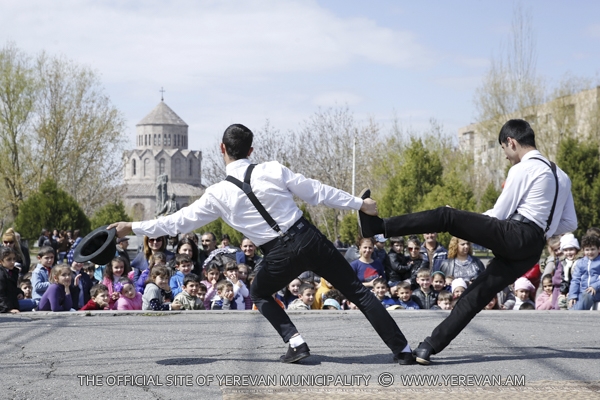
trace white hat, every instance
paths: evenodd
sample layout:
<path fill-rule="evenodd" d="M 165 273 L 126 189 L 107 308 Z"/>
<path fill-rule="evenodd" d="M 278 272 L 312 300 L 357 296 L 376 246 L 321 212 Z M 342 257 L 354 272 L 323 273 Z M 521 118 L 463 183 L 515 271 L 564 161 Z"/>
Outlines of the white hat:
<path fill-rule="evenodd" d="M 377 242 L 384 243 L 387 241 L 383 234 L 378 234 L 374 236 L 374 238 Z"/>
<path fill-rule="evenodd" d="M 520 277 L 515 281 L 514 286 L 515 291 L 520 289 L 525 290 L 531 291 L 536 290 L 534 286 L 528 279 L 524 277 Z"/>
<path fill-rule="evenodd" d="M 579 243 L 576 237 L 571 233 L 567 233 L 560 238 L 560 250 L 563 251 L 564 249 L 571 248 L 575 248 L 579 250 L 580 248 Z"/>
<path fill-rule="evenodd" d="M 457 278 L 453 280 L 451 286 L 452 292 L 452 294 L 457 287 L 463 287 L 465 290 L 467 287 L 466 281 L 462 278 Z"/>

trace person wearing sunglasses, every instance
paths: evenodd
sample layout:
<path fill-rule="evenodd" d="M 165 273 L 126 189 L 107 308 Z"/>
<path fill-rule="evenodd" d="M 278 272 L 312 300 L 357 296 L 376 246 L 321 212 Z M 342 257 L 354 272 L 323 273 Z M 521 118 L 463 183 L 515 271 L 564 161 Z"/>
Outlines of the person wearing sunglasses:
<path fill-rule="evenodd" d="M 144 270 L 148 269 L 150 256 L 157 252 L 165 253 L 168 262 L 175 257 L 173 252 L 166 250 L 167 242 L 167 236 L 149 236 L 143 235 L 143 249 L 137 255 L 131 263 L 131 266 L 134 273 L 134 282 L 138 281 L 139 277 Z"/>
<path fill-rule="evenodd" d="M 12 228 L 8 228 L 2 236 L 3 246 L 10 247 L 14 249 L 16 254 L 15 266 L 19 269 L 21 277 L 29 272 L 30 264 L 30 258 L 29 249 L 25 246 L 20 243 L 20 235 Z"/>

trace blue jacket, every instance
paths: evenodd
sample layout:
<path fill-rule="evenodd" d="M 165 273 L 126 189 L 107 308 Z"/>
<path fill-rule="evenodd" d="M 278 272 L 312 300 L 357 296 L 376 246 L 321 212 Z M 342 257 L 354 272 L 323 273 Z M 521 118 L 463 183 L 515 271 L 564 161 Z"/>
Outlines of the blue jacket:
<path fill-rule="evenodd" d="M 40 264 L 38 264 L 32 274 L 31 281 L 33 290 L 32 291 L 32 300 L 39 302 L 45 292 L 50 285 L 48 272 L 46 268 Z"/>
<path fill-rule="evenodd" d="M 432 256 L 433 260 L 432 268 L 430 268 L 432 272 L 440 270 L 441 265 L 444 260 L 447 259 L 447 249 L 442 246 L 439 242 L 438 245 L 434 251 Z M 422 244 L 420 253 L 422 254 L 423 259 L 429 263 L 429 256 L 425 244 Z"/>
<path fill-rule="evenodd" d="M 182 272 L 178 271 L 171 277 L 170 281 L 170 285 L 172 292 L 173 296 L 175 296 L 182 292 L 183 288 L 183 285 L 184 275 Z"/>
<path fill-rule="evenodd" d="M 421 308 L 419 306 L 415 301 L 411 300 L 407 301 L 409 302 L 405 302 L 401 300 L 398 300 L 398 304 L 408 310 L 409 309 L 413 309 L 417 310 Z"/>
<path fill-rule="evenodd" d="M 578 299 L 590 285 L 597 293 L 600 289 L 600 256 L 597 256 L 594 260 L 590 260 L 586 257 L 578 260 L 575 265 L 572 274 L 568 296 L 569 300 L 574 299 Z"/>

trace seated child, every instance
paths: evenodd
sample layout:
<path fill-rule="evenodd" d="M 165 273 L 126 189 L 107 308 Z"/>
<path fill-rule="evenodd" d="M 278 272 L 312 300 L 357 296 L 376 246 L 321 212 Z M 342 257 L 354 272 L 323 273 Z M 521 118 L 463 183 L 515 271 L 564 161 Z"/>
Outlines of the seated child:
<path fill-rule="evenodd" d="M 37 259 L 38 257 L 38 263 L 32 274 L 31 280 L 33 289 L 32 299 L 38 303 L 45 292 L 50 285 L 49 278 L 50 272 L 54 263 L 54 249 L 49 246 L 45 246 L 39 249 Z"/>
<path fill-rule="evenodd" d="M 250 287 L 248 279 L 251 269 L 249 266 L 243 263 L 239 263 L 241 264 L 238 264 L 238 277 L 246 286 L 248 288 Z M 250 295 L 244 297 L 245 307 L 246 310 L 251 310 L 252 308 L 252 300 Z"/>
<path fill-rule="evenodd" d="M 537 297 L 535 303 L 536 303 L 535 310 L 552 310 L 552 298 L 554 286 L 552 280 L 552 274 L 547 274 L 542 277 L 542 283 L 543 291 L 539 293 Z"/>
<path fill-rule="evenodd" d="M 437 304 L 430 309 L 435 310 L 452 310 L 453 306 L 453 296 L 450 292 L 443 290 L 438 295 Z"/>
<path fill-rule="evenodd" d="M 158 311 L 163 310 L 179 310 L 181 306 L 178 304 L 173 304 L 169 301 L 172 299 L 169 283 L 170 275 L 169 269 L 165 266 L 161 265 L 154 265 L 148 277 L 148 280 L 145 286 L 143 297 L 142 296 L 143 302 L 142 309 Z"/>
<path fill-rule="evenodd" d="M 115 289 L 115 286 L 122 277 L 126 277 L 131 269 L 128 262 L 123 258 L 119 256 L 113 258 L 109 264 L 107 264 L 102 282 L 109 290 L 109 307 L 112 309 L 116 309 L 116 302 L 120 296 L 120 292 Z"/>
<path fill-rule="evenodd" d="M 204 299 L 204 305 L 207 310 L 211 309 L 212 301 L 217 292 L 217 284 L 221 278 L 221 273 L 218 266 L 215 264 L 209 264 L 206 270 L 202 271 L 205 276 L 205 280 L 201 281 L 202 285 L 203 283 L 207 289 L 206 295 Z"/>
<path fill-rule="evenodd" d="M 150 257 L 148 261 L 148 268 L 141 272 L 137 282 L 134 282 L 136 286 L 136 290 L 144 295 L 145 286 L 148 281 L 148 277 L 151 273 L 151 269 L 155 266 L 161 266 L 166 267 L 167 257 L 165 253 L 161 252 L 154 252 Z M 168 275 L 168 280 L 170 279 L 171 275 L 170 271 L 167 267 Z M 167 280 L 167 284 L 169 283 Z"/>
<path fill-rule="evenodd" d="M 19 272 L 15 267 L 17 252 L 11 247 L 0 247 L 0 313 L 18 313 L 25 310 L 29 311 L 35 307 L 35 303 L 31 300 L 24 300 L 22 291 L 18 288 L 17 283 Z M 26 302 L 29 307 L 24 307 Z"/>
<path fill-rule="evenodd" d="M 23 298 L 26 299 L 32 299 L 32 287 L 31 280 L 29 279 L 22 279 L 19 284 L 19 287 L 23 293 Z"/>
<path fill-rule="evenodd" d="M 125 277 L 121 277 L 118 283 L 116 283 L 114 287 L 116 291 L 120 294 L 119 298 L 116 303 L 116 310 L 142 310 L 143 302 L 142 294 L 136 291 L 133 282 L 129 278 Z"/>
<path fill-rule="evenodd" d="M 412 309 L 417 310 L 421 308 L 412 298 L 411 282 L 403 281 L 397 285 L 398 304 L 405 309 Z"/>
<path fill-rule="evenodd" d="M 458 299 L 466 289 L 467 285 L 466 281 L 462 278 L 456 278 L 458 279 L 454 279 L 451 286 L 453 299 Z"/>
<path fill-rule="evenodd" d="M 443 291 L 445 291 L 450 292 L 451 288 L 451 286 L 446 285 L 445 274 L 441 271 L 436 271 L 431 275 L 432 281 L 432 286 L 435 291 L 439 293 Z"/>
<path fill-rule="evenodd" d="M 287 307 L 293 302 L 298 299 L 299 293 L 299 289 L 302 283 L 301 279 L 296 278 L 291 281 L 284 289 L 277 293 L 277 298 L 279 298 L 284 304 Z"/>
<path fill-rule="evenodd" d="M 530 294 L 535 288 L 531 282 L 527 278 L 521 277 L 515 281 L 514 285 L 515 291 L 515 298 L 516 296 L 515 304 L 512 310 L 519 310 L 521 306 L 525 303 L 530 303 L 535 310 L 535 304 L 529 298 Z"/>
<path fill-rule="evenodd" d="M 243 282 L 239 279 L 238 274 L 238 265 L 234 262 L 228 262 L 225 266 L 225 271 L 226 279 L 233 284 L 234 297 L 234 301 L 236 304 L 235 308 L 232 307 L 232 309 L 241 310 L 245 310 L 246 308 L 244 297 L 249 296 L 249 291 Z"/>
<path fill-rule="evenodd" d="M 71 264 L 71 282 L 70 289 L 73 305 L 72 309 L 78 310 L 84 306 L 90 299 L 90 291 L 93 284 L 87 273 L 81 271 L 84 264 L 73 261 Z M 78 277 L 78 283 L 76 286 L 75 282 Z"/>
<path fill-rule="evenodd" d="M 313 303 L 314 302 L 315 290 L 313 285 L 309 283 L 302 283 L 298 290 L 298 298 L 289 304 L 287 310 L 310 310 Z"/>
<path fill-rule="evenodd" d="M 237 306 L 236 302 L 234 300 L 234 290 L 233 285 L 230 281 L 222 280 L 217 283 L 217 294 L 213 298 L 211 305 L 211 310 L 235 310 Z"/>
<path fill-rule="evenodd" d="M 436 304 L 437 300 L 437 292 L 434 291 L 431 286 L 431 272 L 429 268 L 422 267 L 417 271 L 416 278 L 416 283 L 420 286 L 413 291 L 413 295 L 417 303 L 421 309 L 429 309 Z"/>
<path fill-rule="evenodd" d="M 190 273 L 193 267 L 193 264 L 188 254 L 178 254 L 175 258 L 175 268 L 177 272 L 170 278 L 170 285 L 172 293 L 175 297 L 182 292 L 184 277 Z"/>
<path fill-rule="evenodd" d="M 501 291 L 497 293 L 497 301 L 499 309 L 504 310 L 513 310 L 515 302 L 516 299 L 513 290 L 511 286 L 507 286 Z"/>
<path fill-rule="evenodd" d="M 325 310 L 341 310 L 341 307 L 338 301 L 332 298 L 329 298 L 324 301 L 322 309 Z"/>
<path fill-rule="evenodd" d="M 520 305 L 519 310 L 535 310 L 535 307 L 531 301 L 530 299 L 528 302 L 524 302 L 524 303 Z"/>
<path fill-rule="evenodd" d="M 496 296 L 494 296 L 490 302 L 483 308 L 486 310 L 496 310 L 500 309 L 498 302 L 498 297 Z"/>
<path fill-rule="evenodd" d="M 96 284 L 91 288 L 90 292 L 91 298 L 79 311 L 104 310 L 109 310 L 109 299 L 108 288 L 103 284 Z"/>
<path fill-rule="evenodd" d="M 584 253 L 584 258 L 580 259 L 575 265 L 570 283 L 570 288 L 568 294 L 568 300 L 569 308 L 575 310 L 590 310 L 593 304 L 600 301 L 600 238 L 592 233 L 582 238 L 582 246 Z"/>
<path fill-rule="evenodd" d="M 51 311 L 55 312 L 64 311 L 70 311 L 72 307 L 72 300 L 69 287 L 71 283 L 71 272 L 69 266 L 64 264 L 60 264 L 52 268 L 49 279 L 50 284 L 42 296 L 38 305 L 38 311 Z"/>
<path fill-rule="evenodd" d="M 95 265 L 92 263 L 86 263 L 85 265 L 84 263 L 83 271 L 87 273 L 90 278 L 91 282 L 92 280 L 92 285 L 95 285 L 99 283 L 99 282 L 95 277 Z"/>
<path fill-rule="evenodd" d="M 181 305 L 181 309 L 186 310 L 205 310 L 204 303 L 204 298 L 206 294 L 206 287 L 200 282 L 200 278 L 196 274 L 190 273 L 185 276 L 183 283 L 183 289 L 175 298 L 173 302 Z"/>
<path fill-rule="evenodd" d="M 377 298 L 382 304 L 386 308 L 394 305 L 398 305 L 398 302 L 386 295 L 389 289 L 386 279 L 382 278 L 376 278 L 373 282 L 373 288 L 372 290 Z"/>

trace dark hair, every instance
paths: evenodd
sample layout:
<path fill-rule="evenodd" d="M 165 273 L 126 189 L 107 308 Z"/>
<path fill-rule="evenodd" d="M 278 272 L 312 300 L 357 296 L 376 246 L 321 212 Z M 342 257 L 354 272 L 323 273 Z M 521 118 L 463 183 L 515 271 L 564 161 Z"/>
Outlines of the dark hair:
<path fill-rule="evenodd" d="M 411 287 L 411 283 L 404 281 L 400 281 L 396 286 L 398 290 L 401 289 L 408 289 L 412 291 Z"/>
<path fill-rule="evenodd" d="M 581 248 L 590 247 L 595 247 L 600 248 L 600 237 L 594 234 L 588 234 L 582 237 Z"/>
<path fill-rule="evenodd" d="M 413 235 L 412 235 L 408 237 L 408 242 L 413 242 L 418 246 L 420 247 L 421 246 L 421 242 L 418 237 L 419 236 Z"/>
<path fill-rule="evenodd" d="M 450 300 L 450 302 L 453 298 L 453 294 L 449 292 L 444 290 L 438 294 L 438 300 L 437 298 L 438 303 L 439 301 Z"/>
<path fill-rule="evenodd" d="M 385 278 L 381 277 L 382 278 L 378 278 L 374 280 L 373 281 L 373 287 L 377 285 L 382 284 L 386 286 L 387 287 L 389 287 Z"/>
<path fill-rule="evenodd" d="M 543 282 L 545 280 L 550 280 L 552 283 L 553 276 L 552 278 L 552 274 L 547 274 L 543 275 L 543 276 L 541 280 Z"/>
<path fill-rule="evenodd" d="M 200 277 L 195 274 L 191 273 L 184 277 L 183 284 L 184 288 L 190 282 L 195 282 L 200 284 Z"/>
<path fill-rule="evenodd" d="M 49 254 L 55 255 L 54 250 L 51 246 L 43 246 L 45 247 L 41 247 L 38 252 L 38 257 L 40 257 L 40 258 Z"/>
<path fill-rule="evenodd" d="M 499 144 L 507 144 L 507 140 L 509 137 L 514 139 L 522 146 L 535 148 L 535 135 L 533 130 L 527 121 L 520 119 L 511 119 L 504 124 L 501 129 L 499 135 Z"/>
<path fill-rule="evenodd" d="M 223 289 L 229 286 L 231 286 L 233 289 L 233 283 L 227 280 L 224 279 L 217 282 L 216 289 L 217 287 L 217 292 L 219 292 L 223 291 Z"/>
<path fill-rule="evenodd" d="M 230 240 L 230 238 L 228 234 L 222 234 L 222 240 L 226 240 L 224 239 Z"/>
<path fill-rule="evenodd" d="M 390 240 L 392 247 L 395 243 L 399 243 L 403 245 L 405 244 L 405 240 L 404 237 L 391 237 Z"/>
<path fill-rule="evenodd" d="M 191 258 L 193 260 L 198 260 L 198 253 L 199 255 L 198 247 L 196 243 L 192 238 L 188 237 L 185 237 L 180 240 L 179 241 L 176 248 L 176 253 L 180 254 L 179 253 L 180 248 L 184 245 L 190 245 L 192 249 L 192 253 Z"/>
<path fill-rule="evenodd" d="M 225 263 L 225 271 L 231 271 L 233 270 L 238 271 L 239 269 L 239 268 L 236 262 L 232 261 Z"/>
<path fill-rule="evenodd" d="M 586 234 L 587 235 L 593 235 L 600 236 L 600 228 L 596 227 L 591 227 L 587 229 Z"/>
<path fill-rule="evenodd" d="M 528 302 L 521 304 L 521 307 L 520 305 L 519 310 L 533 310 L 535 309 L 534 305 Z"/>
<path fill-rule="evenodd" d="M 207 292 L 208 290 L 206 286 L 206 285 L 201 282 L 199 284 L 198 290 L 200 291 Z"/>
<path fill-rule="evenodd" d="M 117 256 L 112 259 L 110 263 L 108 263 L 104 272 L 104 277 L 107 277 L 111 282 L 114 280 L 113 269 L 113 263 L 115 262 L 119 262 L 123 264 L 124 268 L 122 275 L 124 277 L 126 277 L 131 270 L 131 268 L 128 263 L 126 259 L 120 256 Z"/>
<path fill-rule="evenodd" d="M 185 254 L 177 254 L 177 255 L 175 258 L 175 264 L 176 266 L 180 266 L 183 263 L 192 263 L 191 259 L 190 259 L 189 255 Z"/>
<path fill-rule="evenodd" d="M 253 135 L 252 131 L 243 125 L 239 124 L 233 124 L 226 129 L 223 135 L 222 142 L 225 146 L 226 151 L 229 157 L 234 160 L 247 158 L 249 152 L 253 141 Z"/>
<path fill-rule="evenodd" d="M 29 285 L 31 286 L 32 284 L 30 279 L 24 278 L 19 280 L 18 285 L 20 287 L 25 284 Z"/>
<path fill-rule="evenodd" d="M 156 277 L 160 276 L 165 279 L 169 279 L 170 277 L 170 273 L 168 268 L 164 266 L 154 266 L 149 274 L 146 283 L 147 284 L 152 282 L 153 284 Z"/>
<path fill-rule="evenodd" d="M 209 232 L 205 232 L 200 236 L 210 235 L 212 236 L 212 240 L 216 242 L 216 236 L 213 232 L 207 231 Z"/>
<path fill-rule="evenodd" d="M 416 273 L 416 275 L 418 278 L 420 274 L 421 275 L 425 274 L 431 277 L 431 270 L 427 267 L 422 267 L 418 269 Z"/>
<path fill-rule="evenodd" d="M 0 260 L 3 260 L 8 256 L 12 254 L 16 256 L 17 253 L 16 252 L 13 248 L 6 246 L 2 246 L 0 249 Z"/>
<path fill-rule="evenodd" d="M 101 292 L 105 292 L 104 291 L 108 292 L 108 289 L 106 285 L 102 284 L 95 284 L 90 290 L 90 295 L 93 299 L 94 298 Z"/>

